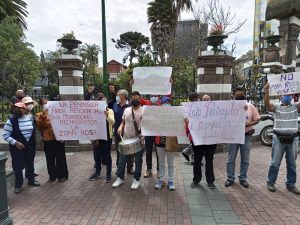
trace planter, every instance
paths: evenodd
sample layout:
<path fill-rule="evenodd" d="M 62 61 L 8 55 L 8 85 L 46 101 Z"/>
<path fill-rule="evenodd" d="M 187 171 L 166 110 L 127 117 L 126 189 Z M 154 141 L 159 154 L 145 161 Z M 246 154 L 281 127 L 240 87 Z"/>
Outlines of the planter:
<path fill-rule="evenodd" d="M 279 62 L 280 60 L 280 53 L 279 55 L 280 48 L 276 46 L 276 42 L 277 43 L 281 40 L 279 39 L 283 36 L 277 35 L 273 35 L 265 38 L 265 39 L 270 46 L 270 47 L 264 49 L 264 62 Z"/>
<path fill-rule="evenodd" d="M 211 35 L 205 38 L 206 42 L 207 40 L 208 45 L 214 47 L 211 49 L 215 52 L 222 51 L 217 47 L 224 43 L 224 39 L 228 38 L 228 36 L 226 35 Z"/>
<path fill-rule="evenodd" d="M 68 50 L 64 53 L 67 54 L 74 54 L 74 51 L 73 50 L 78 48 L 78 45 L 82 43 L 81 41 L 74 39 L 61 38 L 61 39 L 56 40 L 61 43 L 62 47 L 66 48 Z"/>

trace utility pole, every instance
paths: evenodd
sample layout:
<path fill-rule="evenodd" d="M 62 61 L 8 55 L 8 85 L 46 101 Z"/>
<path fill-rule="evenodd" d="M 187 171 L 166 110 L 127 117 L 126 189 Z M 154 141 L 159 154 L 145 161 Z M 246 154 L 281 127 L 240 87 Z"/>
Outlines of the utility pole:
<path fill-rule="evenodd" d="M 103 60 L 103 91 L 106 97 L 108 98 L 108 86 L 109 80 L 107 68 L 107 50 L 106 33 L 106 22 L 105 5 L 105 0 L 101 0 L 102 4 L 102 42 Z"/>

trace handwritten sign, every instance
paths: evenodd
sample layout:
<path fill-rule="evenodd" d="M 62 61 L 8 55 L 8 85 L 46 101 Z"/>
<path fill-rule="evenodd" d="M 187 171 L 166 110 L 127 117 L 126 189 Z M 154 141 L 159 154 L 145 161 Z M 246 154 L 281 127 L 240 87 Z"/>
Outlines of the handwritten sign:
<path fill-rule="evenodd" d="M 102 101 L 48 101 L 47 106 L 48 112 L 50 117 L 51 123 L 55 136 L 57 140 L 96 140 L 98 139 L 107 140 L 106 115 L 105 117 L 104 111 L 106 108 L 106 102 Z"/>
<path fill-rule="evenodd" d="M 143 117 L 142 121 L 141 126 L 142 135 L 147 136 L 181 136 L 185 135 L 184 122 L 184 111 L 183 107 L 179 106 L 163 107 L 165 106 L 143 106 Z"/>
<path fill-rule="evenodd" d="M 189 119 L 189 129 L 193 139 L 194 145 L 206 145 L 222 143 L 235 143 L 244 144 L 245 134 L 246 111 L 244 108 L 246 101 L 209 101 L 205 102 L 194 102 L 184 103 L 185 117 Z"/>
<path fill-rule="evenodd" d="M 132 88 L 133 91 L 139 91 L 141 95 L 142 94 L 157 95 L 167 95 L 171 94 L 171 84 L 170 80 L 172 72 L 172 67 L 160 67 L 154 66 L 156 67 L 138 67 L 134 68 L 133 73 L 134 82 Z"/>
<path fill-rule="evenodd" d="M 269 94 L 270 96 L 274 96 L 290 94 L 300 93 L 300 72 L 294 72 L 292 73 L 272 74 L 268 75 L 268 82 L 270 86 Z"/>

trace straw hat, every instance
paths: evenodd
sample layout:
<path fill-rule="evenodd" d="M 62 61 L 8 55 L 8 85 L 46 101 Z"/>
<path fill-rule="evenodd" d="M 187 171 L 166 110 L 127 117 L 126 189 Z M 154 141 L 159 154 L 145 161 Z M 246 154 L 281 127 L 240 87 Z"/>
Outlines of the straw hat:
<path fill-rule="evenodd" d="M 37 104 L 38 103 L 31 98 L 32 97 L 27 96 L 22 99 L 22 104 L 23 102 L 26 106 L 26 104 L 30 104 L 31 102 L 35 107 Z"/>

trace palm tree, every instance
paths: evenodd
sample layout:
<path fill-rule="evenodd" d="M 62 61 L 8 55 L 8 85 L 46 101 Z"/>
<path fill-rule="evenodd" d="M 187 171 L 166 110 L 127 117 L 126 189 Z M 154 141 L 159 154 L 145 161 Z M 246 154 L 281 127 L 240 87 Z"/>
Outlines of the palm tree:
<path fill-rule="evenodd" d="M 95 44 L 89 44 L 85 43 L 80 49 L 80 54 L 83 59 L 88 66 L 91 65 L 97 66 L 98 64 L 98 55 L 100 51 L 101 51 L 99 46 Z"/>
<path fill-rule="evenodd" d="M 26 11 L 27 4 L 25 1 L 21 0 L 1 0 L 0 3 L 0 23 L 5 17 L 10 16 L 16 17 L 17 20 L 22 30 L 26 30 L 27 29 L 27 25 L 25 19 L 26 16 L 27 18 L 28 13 L 27 9 Z"/>
<path fill-rule="evenodd" d="M 149 6 L 147 10 L 148 18 L 148 23 L 152 25 L 150 29 L 151 33 L 152 44 L 155 50 L 158 51 L 162 64 L 164 64 L 166 60 L 165 59 L 165 54 L 171 52 L 170 44 L 174 38 L 178 19 L 182 10 L 191 10 L 192 6 L 191 0 L 155 0 L 152 2 L 148 3 Z"/>

